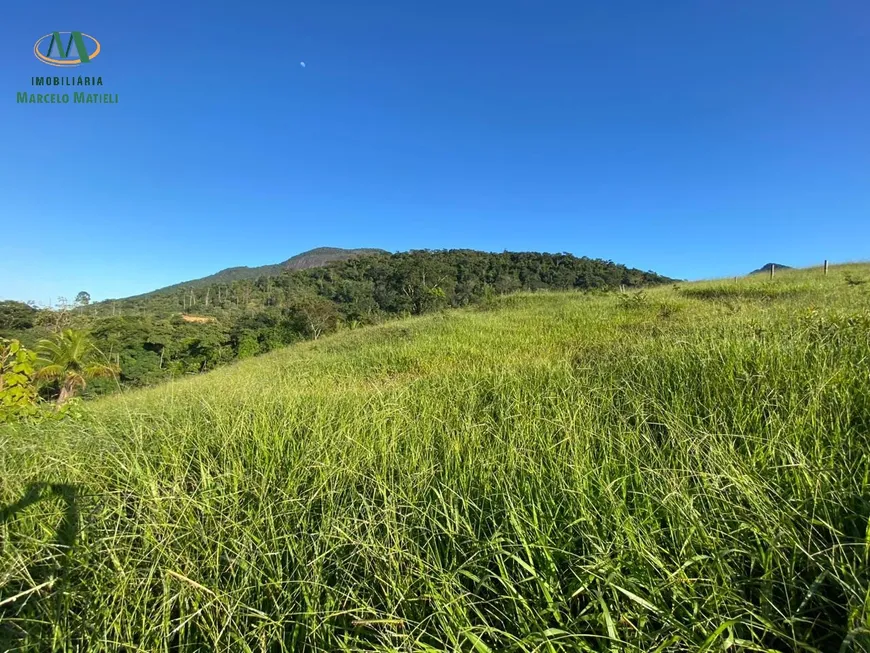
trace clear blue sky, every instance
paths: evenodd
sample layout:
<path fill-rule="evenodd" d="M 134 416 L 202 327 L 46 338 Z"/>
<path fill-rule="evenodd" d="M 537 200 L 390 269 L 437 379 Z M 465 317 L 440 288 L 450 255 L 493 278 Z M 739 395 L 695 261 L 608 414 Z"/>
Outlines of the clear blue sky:
<path fill-rule="evenodd" d="M 42 301 L 88 289 L 95 299 L 130 295 L 234 266 L 273 263 L 315 246 L 563 251 L 612 260 L 682 278 L 740 275 L 769 261 L 799 265 L 870 258 L 870 7 L 868 0 L 695 0 L 499 1 L 315 0 L 308 2 L 44 2 L 5 2 L 0 50 L 0 210 L 4 240 L 0 265 L 0 297 Z M 55 30 L 80 30 L 100 39 L 100 57 L 75 71 L 103 77 L 104 91 L 120 95 L 118 105 L 18 105 L 15 92 L 31 90 L 30 76 L 58 73 L 31 53 L 36 38 Z"/>

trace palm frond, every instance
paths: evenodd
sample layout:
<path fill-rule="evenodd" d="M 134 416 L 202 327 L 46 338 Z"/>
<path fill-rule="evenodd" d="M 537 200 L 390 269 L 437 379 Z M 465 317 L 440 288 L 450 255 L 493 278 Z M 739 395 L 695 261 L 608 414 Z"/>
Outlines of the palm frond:
<path fill-rule="evenodd" d="M 65 371 L 63 366 L 58 364 L 49 364 L 35 371 L 34 376 L 35 378 L 43 380 L 55 380 L 63 377 Z"/>
<path fill-rule="evenodd" d="M 97 361 L 105 358 L 90 340 L 87 332 L 65 329 L 53 339 L 42 340 L 38 344 L 39 359 L 44 365 L 37 373 L 38 378 L 62 380 L 64 388 L 60 396 L 65 397 L 72 396 L 77 389 L 85 389 L 88 379 L 112 377 L 120 372 L 118 365 L 106 364 Z"/>
<path fill-rule="evenodd" d="M 86 385 L 86 379 L 83 375 L 76 373 L 67 373 L 64 380 L 64 385 L 70 388 L 77 388 L 75 387 L 84 388 Z"/>
<path fill-rule="evenodd" d="M 111 377 L 120 372 L 120 369 L 115 365 L 91 364 L 83 368 L 83 376 L 86 378 L 106 378 Z"/>

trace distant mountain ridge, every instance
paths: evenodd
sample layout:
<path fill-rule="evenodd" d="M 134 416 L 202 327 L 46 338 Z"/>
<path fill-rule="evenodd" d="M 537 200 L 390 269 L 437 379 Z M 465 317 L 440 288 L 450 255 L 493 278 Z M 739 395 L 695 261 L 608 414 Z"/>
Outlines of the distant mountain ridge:
<path fill-rule="evenodd" d="M 386 250 L 375 248 L 365 248 L 347 249 L 331 247 L 319 247 L 296 255 L 280 263 L 254 267 L 242 266 L 227 268 L 208 276 L 175 284 L 135 296 L 136 297 L 145 297 L 160 293 L 164 293 L 182 288 L 197 288 L 215 284 L 232 282 L 247 279 L 254 279 L 264 276 L 276 276 L 287 270 L 299 270 L 320 267 L 324 266 L 331 262 L 347 260 L 358 256 L 377 254 L 389 254 Z"/>
<path fill-rule="evenodd" d="M 433 303 L 459 308 L 482 300 L 486 297 L 518 291 L 582 289 L 586 290 L 653 285 L 675 281 L 652 272 L 631 268 L 607 260 L 578 257 L 568 253 L 514 252 L 488 252 L 465 249 L 439 250 L 414 250 L 392 253 L 378 249 L 357 249 L 320 248 L 298 255 L 278 265 L 231 268 L 204 278 L 181 283 L 131 297 L 104 300 L 87 305 L 87 312 L 91 317 L 114 316 L 118 310 L 163 317 L 179 314 L 216 315 L 229 319 L 242 314 L 251 317 L 258 313 L 277 319 L 300 301 L 316 297 L 346 309 L 350 320 L 363 321 L 387 314 L 420 313 Z"/>
<path fill-rule="evenodd" d="M 772 267 L 774 267 L 778 270 L 792 269 L 789 266 L 777 263 L 768 263 L 760 268 L 752 271 L 748 274 L 769 273 Z"/>

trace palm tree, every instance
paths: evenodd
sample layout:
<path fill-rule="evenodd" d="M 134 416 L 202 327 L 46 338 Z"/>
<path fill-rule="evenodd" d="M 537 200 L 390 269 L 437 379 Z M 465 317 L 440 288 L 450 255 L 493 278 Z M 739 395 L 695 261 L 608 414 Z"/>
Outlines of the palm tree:
<path fill-rule="evenodd" d="M 36 373 L 36 378 L 46 380 L 56 380 L 60 382 L 60 392 L 56 402 L 59 407 L 79 391 L 84 389 L 88 381 L 95 378 L 110 377 L 119 372 L 119 368 L 114 365 L 100 363 L 96 360 L 101 354 L 84 332 L 70 329 L 65 329 L 52 340 L 41 340 L 36 348 L 40 355 L 39 361 L 45 364 Z"/>

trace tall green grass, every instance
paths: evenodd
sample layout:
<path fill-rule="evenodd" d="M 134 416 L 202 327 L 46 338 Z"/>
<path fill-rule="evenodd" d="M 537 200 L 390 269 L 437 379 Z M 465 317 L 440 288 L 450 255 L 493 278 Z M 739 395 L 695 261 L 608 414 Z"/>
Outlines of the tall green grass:
<path fill-rule="evenodd" d="M 0 650 L 147 651 L 865 651 L 870 641 L 870 285 L 846 281 L 870 277 L 868 267 L 850 266 L 726 282 L 688 284 L 625 295 L 542 294 L 505 297 L 491 310 L 456 311 L 349 332 L 283 350 L 193 379 L 90 403 L 83 422 L 0 431 Z"/>

